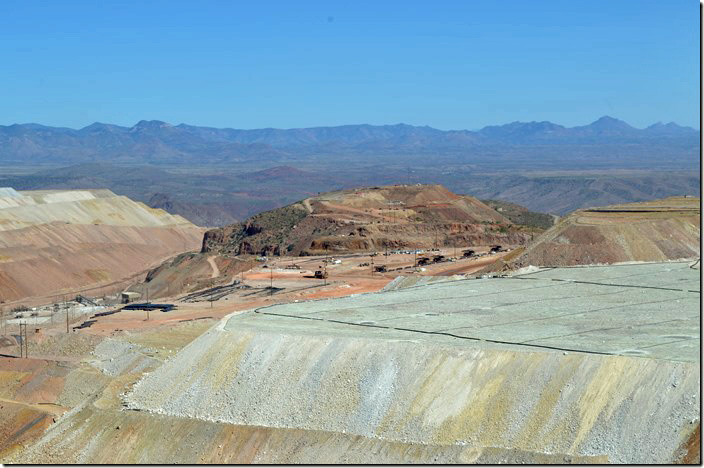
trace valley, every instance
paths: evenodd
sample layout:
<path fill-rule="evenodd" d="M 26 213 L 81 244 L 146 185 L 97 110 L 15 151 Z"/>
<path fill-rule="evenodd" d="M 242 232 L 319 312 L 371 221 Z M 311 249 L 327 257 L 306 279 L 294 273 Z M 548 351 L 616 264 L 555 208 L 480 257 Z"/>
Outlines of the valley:
<path fill-rule="evenodd" d="M 218 167 L 168 166 L 163 167 L 119 166 L 108 164 L 92 164 L 37 170 L 23 166 L 8 169 L 0 178 L 0 185 L 15 187 L 20 190 L 107 188 L 115 193 L 182 216 L 199 226 L 218 227 L 237 222 L 261 212 L 281 207 L 322 192 L 374 185 L 413 184 L 441 184 L 456 193 L 468 193 L 482 200 L 497 200 L 516 203 L 536 212 L 549 213 L 561 216 L 577 209 L 617 203 L 645 201 L 654 198 L 685 195 L 699 196 L 699 170 L 646 170 L 524 171 L 515 169 L 502 171 L 471 165 L 411 166 L 383 164 L 367 165 L 349 165 L 343 175 L 333 166 L 301 163 L 297 166 L 306 169 L 293 178 L 284 175 L 292 168 L 285 166 L 268 166 L 264 163 L 246 163 Z"/>

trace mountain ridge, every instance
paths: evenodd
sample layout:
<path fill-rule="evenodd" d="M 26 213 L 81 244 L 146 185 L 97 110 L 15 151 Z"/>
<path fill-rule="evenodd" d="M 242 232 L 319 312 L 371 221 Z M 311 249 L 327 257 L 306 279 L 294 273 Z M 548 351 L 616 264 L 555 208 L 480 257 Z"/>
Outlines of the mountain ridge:
<path fill-rule="evenodd" d="M 502 125 L 487 126 L 477 131 L 465 130 L 440 130 L 427 126 L 415 126 L 402 123 L 390 125 L 375 125 L 365 124 L 287 129 L 267 128 L 250 130 L 193 126 L 183 123 L 175 125 L 159 120 L 141 120 L 131 127 L 95 122 L 80 129 L 47 126 L 35 123 L 0 126 L 0 162 L 13 163 L 67 163 L 106 161 L 125 163 L 185 163 L 214 164 L 265 160 L 274 161 L 330 155 L 437 155 L 463 158 L 493 151 L 508 153 L 524 150 L 528 152 L 539 146 L 554 147 L 574 145 L 582 149 L 602 145 L 614 145 L 625 148 L 644 144 L 643 153 L 667 153 L 669 149 L 692 152 L 699 147 L 699 131 L 672 123 L 666 124 L 656 123 L 643 129 L 638 129 L 621 120 L 605 116 L 587 125 L 567 127 L 547 121 L 537 122 L 514 122 Z"/>
<path fill-rule="evenodd" d="M 635 130 L 645 130 L 657 126 L 673 126 L 696 132 L 700 131 L 692 127 L 679 125 L 675 121 L 664 124 L 661 120 L 641 129 L 634 127 L 622 120 L 608 115 L 604 115 L 589 124 L 568 127 L 548 121 L 515 121 L 504 124 L 488 125 L 477 130 L 461 129 L 455 129 L 441 130 L 428 125 L 412 125 L 401 122 L 393 124 L 385 124 L 377 125 L 364 123 L 354 124 L 347 124 L 331 126 L 295 127 L 283 128 L 267 127 L 248 129 L 239 129 L 232 127 L 217 127 L 193 125 L 184 123 L 174 124 L 156 119 L 149 120 L 145 119 L 140 120 L 131 127 L 97 121 L 80 128 L 46 125 L 34 122 L 16 123 L 5 125 L 0 125 L 0 128 L 17 127 L 39 127 L 79 132 L 97 126 L 111 127 L 128 130 L 137 127 L 169 127 L 194 128 L 214 130 L 232 130 L 244 132 L 257 131 L 286 131 L 332 129 L 357 127 L 380 128 L 404 128 L 425 129 L 448 133 L 453 132 L 480 132 L 484 129 L 491 127 L 501 127 L 516 124 L 551 124 L 567 129 L 583 128 L 595 125 L 601 126 L 615 124 L 619 125 L 624 124 Z"/>

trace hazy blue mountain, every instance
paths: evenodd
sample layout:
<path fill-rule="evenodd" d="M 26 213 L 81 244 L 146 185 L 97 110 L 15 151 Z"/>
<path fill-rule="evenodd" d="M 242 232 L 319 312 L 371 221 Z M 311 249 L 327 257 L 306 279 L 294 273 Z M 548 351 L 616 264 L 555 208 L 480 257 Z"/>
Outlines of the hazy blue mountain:
<path fill-rule="evenodd" d="M 97 122 L 79 130 L 45 126 L 34 123 L 0 126 L 0 162 L 6 164 L 73 163 L 104 162 L 142 164 L 224 164 L 251 161 L 290 161 L 302 158 L 337 157 L 387 157 L 401 161 L 407 157 L 450 159 L 467 162 L 487 161 L 492 158 L 525 160 L 549 156 L 556 151 L 544 148 L 558 146 L 561 160 L 573 158 L 585 160 L 610 154 L 617 162 L 622 155 L 630 158 L 636 155 L 645 161 L 670 156 L 676 160 L 697 157 L 699 150 L 699 131 L 672 123 L 664 124 L 658 123 L 644 129 L 637 129 L 620 120 L 606 116 L 588 125 L 569 128 L 550 122 L 515 122 L 504 125 L 483 127 L 480 131 L 458 130 L 445 131 L 429 127 L 403 124 L 374 126 L 366 124 L 292 129 L 260 129 L 246 130 L 178 125 L 156 120 L 142 120 L 130 128 Z"/>
<path fill-rule="evenodd" d="M 604 116 L 586 126 L 574 127 L 572 130 L 595 135 L 630 135 L 639 131 L 622 120 L 621 120 L 608 116 Z"/>
<path fill-rule="evenodd" d="M 650 134 L 659 136 L 664 135 L 668 135 L 677 136 L 681 135 L 698 136 L 699 132 L 692 128 L 691 127 L 681 126 L 673 122 L 665 124 L 658 122 L 650 126 L 644 130 Z"/>
<path fill-rule="evenodd" d="M 482 129 L 478 133 L 497 142 L 516 144 L 615 144 L 652 143 L 653 139 L 665 136 L 674 138 L 671 144 L 689 145 L 698 143 L 699 132 L 689 127 L 683 127 L 673 123 L 665 125 L 658 123 L 641 130 L 633 127 L 624 121 L 608 116 L 604 116 L 588 125 L 568 128 L 549 122 L 516 122 L 499 126 L 489 126 Z"/>
<path fill-rule="evenodd" d="M 507 143 L 523 143 L 531 141 L 560 140 L 566 136 L 570 131 L 563 126 L 546 121 L 541 122 L 513 122 L 505 125 L 497 126 L 489 126 L 485 127 L 479 131 L 481 135 L 491 139 Z"/>

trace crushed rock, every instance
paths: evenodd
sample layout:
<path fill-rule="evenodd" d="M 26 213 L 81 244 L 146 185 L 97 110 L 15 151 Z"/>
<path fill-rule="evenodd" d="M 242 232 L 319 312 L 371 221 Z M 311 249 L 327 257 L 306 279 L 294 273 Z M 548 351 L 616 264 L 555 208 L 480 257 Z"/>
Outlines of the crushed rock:
<path fill-rule="evenodd" d="M 102 341 L 91 354 L 95 357 L 91 361 L 90 359 L 89 364 L 103 373 L 114 377 L 129 372 L 139 372 L 147 368 L 159 365 L 161 361 L 152 357 L 157 351 L 151 348 L 142 347 L 138 345 L 119 340 L 109 338 Z"/>

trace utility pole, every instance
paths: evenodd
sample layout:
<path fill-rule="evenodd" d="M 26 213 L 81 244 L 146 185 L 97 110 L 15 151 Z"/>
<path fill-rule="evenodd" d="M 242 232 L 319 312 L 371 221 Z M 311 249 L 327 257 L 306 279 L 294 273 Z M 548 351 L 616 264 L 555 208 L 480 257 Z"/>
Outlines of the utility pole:
<path fill-rule="evenodd" d="M 63 299 L 64 301 L 64 307 L 66 314 L 66 333 L 69 333 L 69 310 L 65 300 L 65 295 Z"/>
<path fill-rule="evenodd" d="M 20 334 L 19 333 L 20 339 L 20 344 L 19 342 L 20 350 L 20 358 L 25 357 L 23 358 L 28 358 L 28 338 L 27 325 L 26 321 L 22 322 L 19 322 Z"/>
<path fill-rule="evenodd" d="M 370 261 L 371 267 L 371 274 L 373 277 L 374 271 L 374 259 L 373 261 L 374 256 L 372 255 L 370 255 L 371 263 Z"/>

